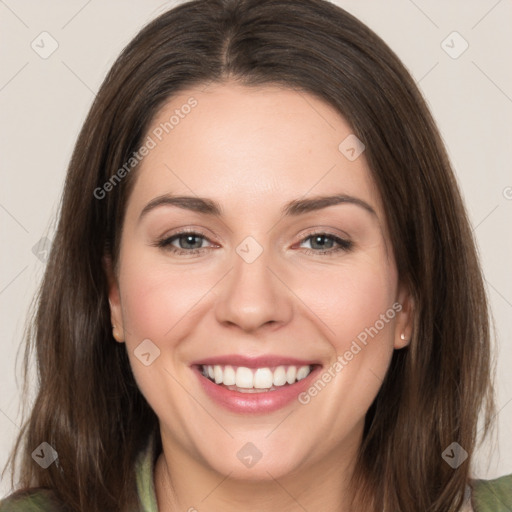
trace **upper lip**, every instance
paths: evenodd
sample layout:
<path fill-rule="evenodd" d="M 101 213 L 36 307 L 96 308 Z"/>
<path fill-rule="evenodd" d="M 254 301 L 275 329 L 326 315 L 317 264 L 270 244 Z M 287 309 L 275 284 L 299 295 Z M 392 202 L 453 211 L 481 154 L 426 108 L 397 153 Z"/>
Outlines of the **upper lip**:
<path fill-rule="evenodd" d="M 230 354 L 228 355 L 224 355 L 206 358 L 193 362 L 192 365 L 202 366 L 211 365 L 209 366 L 220 365 L 228 365 L 240 367 L 255 368 L 282 366 L 295 366 L 320 365 L 320 362 L 316 360 L 305 360 L 286 356 L 274 355 L 263 355 L 252 357 L 234 354 Z"/>

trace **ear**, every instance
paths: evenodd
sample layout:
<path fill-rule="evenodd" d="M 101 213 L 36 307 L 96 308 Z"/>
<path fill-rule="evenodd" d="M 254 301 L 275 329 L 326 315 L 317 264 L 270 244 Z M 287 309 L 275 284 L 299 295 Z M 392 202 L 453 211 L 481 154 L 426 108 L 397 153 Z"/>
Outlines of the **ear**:
<path fill-rule="evenodd" d="M 112 327 L 113 331 L 113 336 L 116 341 L 121 343 L 124 342 L 124 329 L 121 304 L 118 280 L 110 257 L 106 255 L 103 259 L 103 265 L 108 284 L 108 295 Z"/>
<path fill-rule="evenodd" d="M 400 349 L 406 347 L 410 342 L 413 332 L 415 305 L 411 294 L 408 288 L 403 283 L 399 287 L 396 304 L 396 312 L 397 310 L 395 329 L 395 334 L 394 349 Z"/>

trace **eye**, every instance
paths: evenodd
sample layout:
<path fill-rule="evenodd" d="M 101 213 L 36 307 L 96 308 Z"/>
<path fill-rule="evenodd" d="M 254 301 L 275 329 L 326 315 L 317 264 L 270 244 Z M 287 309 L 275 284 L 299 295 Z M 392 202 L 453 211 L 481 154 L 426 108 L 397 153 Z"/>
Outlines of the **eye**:
<path fill-rule="evenodd" d="M 302 240 L 300 244 L 309 243 L 310 248 L 306 248 L 305 254 L 331 254 L 340 251 L 349 251 L 353 246 L 352 242 L 331 234 L 322 232 L 318 232 L 316 233 L 312 233 Z"/>
<path fill-rule="evenodd" d="M 200 232 L 196 231 L 182 231 L 170 236 L 157 241 L 154 245 L 165 250 L 178 255 L 195 255 L 210 249 L 215 246 L 206 236 Z M 331 234 L 323 232 L 314 232 L 303 238 L 299 244 L 302 248 L 304 244 L 309 244 L 309 248 L 305 247 L 304 253 L 314 255 L 324 255 L 336 253 L 340 251 L 349 251 L 353 246 L 352 242 Z M 205 246 L 205 242 L 211 244 Z"/>
<path fill-rule="evenodd" d="M 173 253 L 186 255 L 197 254 L 211 247 L 209 246 L 206 247 L 202 245 L 205 241 L 209 242 L 208 238 L 200 232 L 192 231 L 182 231 L 169 237 L 159 240 L 155 245 Z"/>

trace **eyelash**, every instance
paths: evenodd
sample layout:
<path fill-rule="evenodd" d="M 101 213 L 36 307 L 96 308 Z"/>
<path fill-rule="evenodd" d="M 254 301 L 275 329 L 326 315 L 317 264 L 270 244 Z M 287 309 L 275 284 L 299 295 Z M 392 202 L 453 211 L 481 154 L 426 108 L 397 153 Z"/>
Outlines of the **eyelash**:
<path fill-rule="evenodd" d="M 205 239 L 209 241 L 208 237 L 203 233 L 197 230 L 183 230 L 169 237 L 158 240 L 154 245 L 177 255 L 185 255 L 190 256 L 199 254 L 205 250 L 210 249 L 210 247 L 204 247 L 197 249 L 187 250 L 174 247 L 170 244 L 174 241 L 185 235 L 194 235 Z M 308 255 L 334 255 L 341 251 L 349 252 L 353 248 L 353 244 L 351 241 L 343 239 L 330 233 L 319 231 L 314 231 L 306 234 L 300 241 L 301 243 L 310 239 L 316 236 L 320 236 L 334 241 L 339 247 L 322 251 L 320 250 L 307 249 L 303 252 Z"/>

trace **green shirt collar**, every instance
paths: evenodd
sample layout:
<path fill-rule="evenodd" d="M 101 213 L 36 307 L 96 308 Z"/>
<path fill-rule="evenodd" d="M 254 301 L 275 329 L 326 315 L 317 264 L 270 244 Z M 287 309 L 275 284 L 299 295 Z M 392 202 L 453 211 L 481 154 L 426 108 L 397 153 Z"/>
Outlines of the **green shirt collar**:
<path fill-rule="evenodd" d="M 158 509 L 154 484 L 154 472 L 156 460 L 158 455 L 155 448 L 155 437 L 151 436 L 148 442 L 146 449 L 142 451 L 137 459 L 135 468 L 137 489 L 138 494 L 141 505 L 141 509 L 136 512 L 158 512 Z"/>

